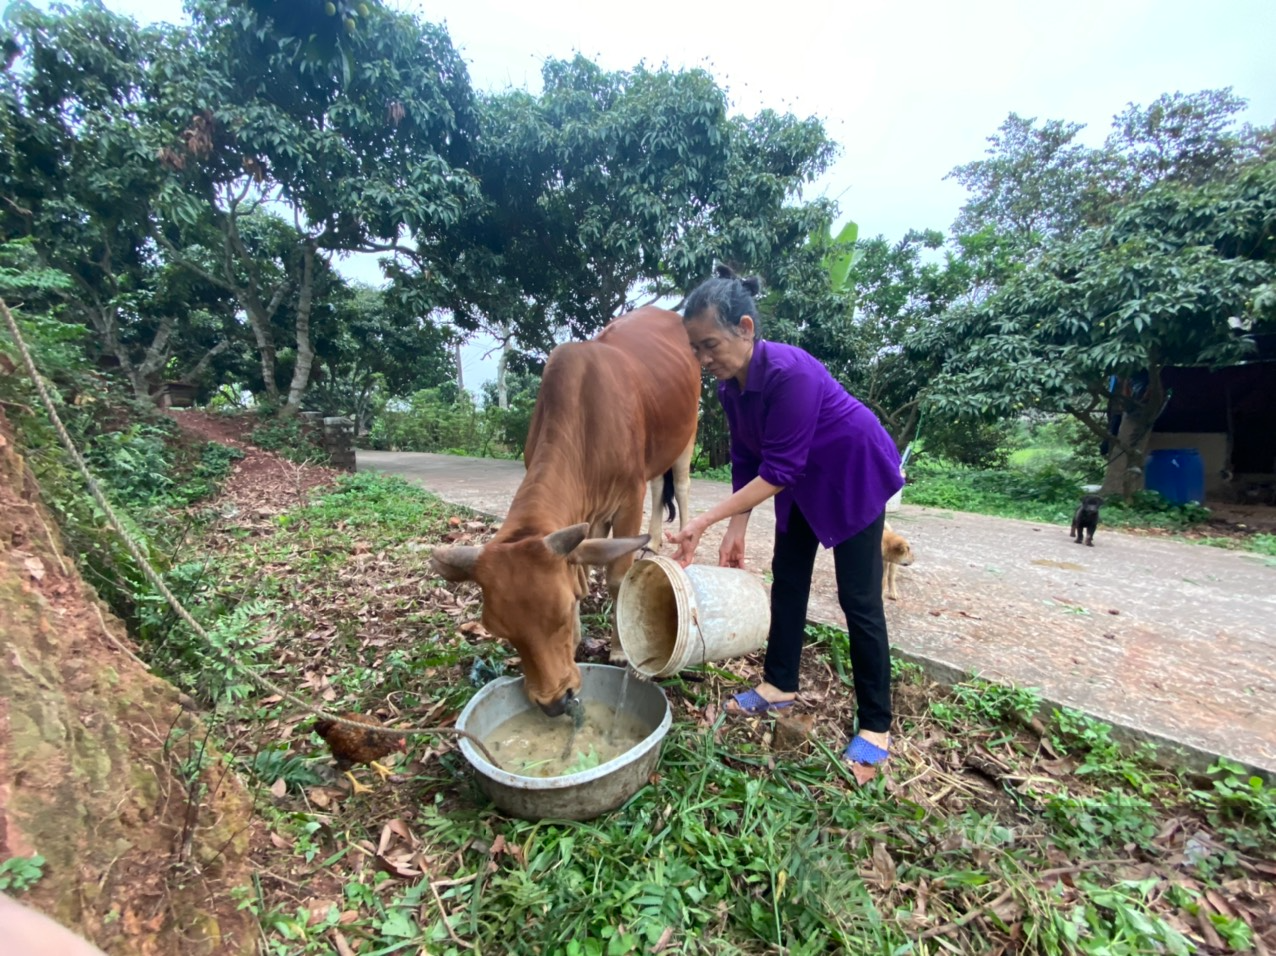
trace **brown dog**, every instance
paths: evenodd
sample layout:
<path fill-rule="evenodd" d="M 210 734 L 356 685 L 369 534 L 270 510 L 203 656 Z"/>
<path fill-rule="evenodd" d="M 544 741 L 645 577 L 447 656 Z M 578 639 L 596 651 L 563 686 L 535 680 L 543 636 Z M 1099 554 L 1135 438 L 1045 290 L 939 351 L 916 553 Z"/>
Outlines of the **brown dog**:
<path fill-rule="evenodd" d="M 883 595 L 892 600 L 899 600 L 896 585 L 897 568 L 909 566 L 913 561 L 913 554 L 909 543 L 904 537 L 893 531 L 890 525 L 886 522 L 883 532 L 881 546 L 884 570 L 883 579 Z"/>

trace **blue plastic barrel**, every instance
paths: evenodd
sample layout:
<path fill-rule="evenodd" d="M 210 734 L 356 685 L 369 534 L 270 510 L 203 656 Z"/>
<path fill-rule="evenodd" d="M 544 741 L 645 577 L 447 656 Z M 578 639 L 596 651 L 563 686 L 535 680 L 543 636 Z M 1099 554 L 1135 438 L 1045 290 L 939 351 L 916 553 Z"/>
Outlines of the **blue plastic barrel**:
<path fill-rule="evenodd" d="M 1182 505 L 1190 502 L 1203 503 L 1205 487 L 1204 464 L 1199 451 L 1194 448 L 1158 449 L 1151 452 L 1145 461 L 1145 486 L 1147 490 L 1157 492 L 1172 503 Z"/>

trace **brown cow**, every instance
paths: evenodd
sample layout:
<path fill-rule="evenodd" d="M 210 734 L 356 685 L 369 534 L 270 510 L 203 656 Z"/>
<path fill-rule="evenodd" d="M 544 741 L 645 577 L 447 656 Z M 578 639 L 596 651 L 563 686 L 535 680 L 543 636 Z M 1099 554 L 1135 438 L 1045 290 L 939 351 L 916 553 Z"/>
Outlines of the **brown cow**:
<path fill-rule="evenodd" d="M 660 480 L 672 468 L 680 528 L 687 520 L 690 459 L 694 445 L 701 377 L 678 314 L 650 306 L 614 319 L 593 341 L 562 344 L 553 350 L 546 365 L 525 448 L 526 475 L 495 538 L 485 546 L 449 546 L 436 548 L 432 559 L 439 574 L 450 581 L 475 580 L 483 592 L 483 624 L 491 633 L 512 643 L 521 656 L 527 696 L 551 716 L 561 715 L 581 684 L 574 656 L 580 637 L 579 602 L 587 591 L 587 565 L 607 565 L 607 584 L 613 600 L 637 550 L 660 538 L 661 515 L 656 498 Z M 650 535 L 640 535 L 644 498 L 650 481 L 653 495 Z"/>

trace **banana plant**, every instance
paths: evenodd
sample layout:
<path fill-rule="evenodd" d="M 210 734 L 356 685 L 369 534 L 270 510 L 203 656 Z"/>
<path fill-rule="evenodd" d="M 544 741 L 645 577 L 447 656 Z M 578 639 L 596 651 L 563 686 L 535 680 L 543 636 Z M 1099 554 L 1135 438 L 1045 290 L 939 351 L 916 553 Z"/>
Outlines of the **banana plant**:
<path fill-rule="evenodd" d="M 825 243 L 829 248 L 824 257 L 824 264 L 829 274 L 831 288 L 836 293 L 850 293 L 854 284 L 850 281 L 851 270 L 860 253 L 856 245 L 858 238 L 858 223 L 849 220 L 834 238 L 831 233 L 831 224 L 824 227 L 823 236 L 813 232 L 811 240 Z"/>

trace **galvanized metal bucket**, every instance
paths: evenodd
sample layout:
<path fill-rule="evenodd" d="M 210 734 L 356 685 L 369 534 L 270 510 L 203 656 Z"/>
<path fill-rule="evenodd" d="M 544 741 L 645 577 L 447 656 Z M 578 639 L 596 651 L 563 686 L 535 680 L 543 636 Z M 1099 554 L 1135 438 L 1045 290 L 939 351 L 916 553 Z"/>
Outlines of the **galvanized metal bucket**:
<path fill-rule="evenodd" d="M 588 820 L 615 809 L 645 785 L 658 763 L 660 748 L 672 722 L 672 713 L 662 688 L 631 675 L 625 694 L 625 713 L 633 715 L 652 730 L 645 738 L 629 751 L 588 771 L 557 777 L 540 778 L 512 773 L 491 764 L 468 739 L 460 738 L 459 749 L 476 773 L 481 789 L 503 813 L 526 820 L 555 819 Z M 471 699 L 458 718 L 456 727 L 483 739 L 504 721 L 533 706 L 525 695 L 522 677 L 505 677 L 488 683 Z M 582 682 L 581 701 L 598 700 L 614 706 L 619 702 L 626 669 L 598 664 L 581 664 Z"/>

